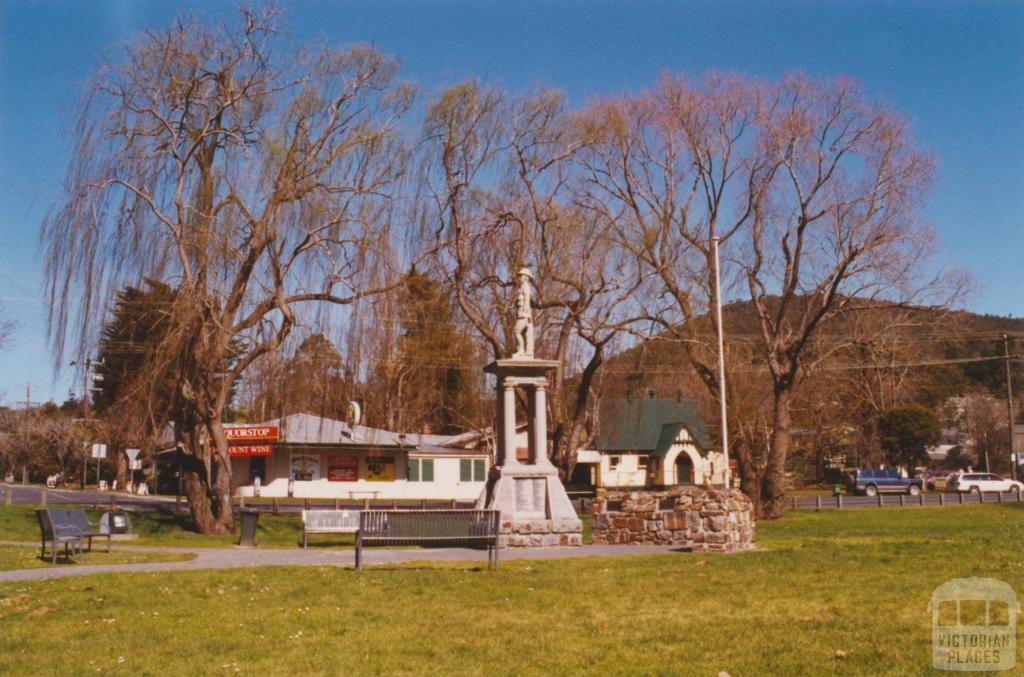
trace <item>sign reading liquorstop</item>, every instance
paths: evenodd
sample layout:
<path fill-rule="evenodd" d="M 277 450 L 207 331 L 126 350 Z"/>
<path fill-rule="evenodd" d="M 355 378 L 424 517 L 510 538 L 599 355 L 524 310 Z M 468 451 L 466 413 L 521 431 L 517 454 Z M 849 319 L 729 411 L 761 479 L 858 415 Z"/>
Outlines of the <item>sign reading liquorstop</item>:
<path fill-rule="evenodd" d="M 266 441 L 278 441 L 278 426 L 226 426 L 224 430 L 229 443 L 232 444 L 244 444 L 249 442 Z"/>

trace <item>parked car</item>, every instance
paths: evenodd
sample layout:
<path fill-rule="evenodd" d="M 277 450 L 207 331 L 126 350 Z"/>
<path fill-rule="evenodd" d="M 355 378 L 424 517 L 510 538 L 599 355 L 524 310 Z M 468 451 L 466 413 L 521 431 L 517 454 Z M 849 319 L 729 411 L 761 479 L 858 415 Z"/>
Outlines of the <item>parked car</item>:
<path fill-rule="evenodd" d="M 1024 488 L 1024 484 L 1017 481 L 1002 478 L 997 475 L 986 473 L 963 473 L 952 479 L 950 489 L 959 492 L 966 492 L 974 494 L 985 492 L 1021 492 Z"/>
<path fill-rule="evenodd" d="M 919 478 L 904 478 L 897 469 L 860 469 L 851 474 L 849 482 L 849 488 L 852 493 L 875 497 L 878 493 L 905 493 L 915 496 L 921 493 L 924 482 Z"/>

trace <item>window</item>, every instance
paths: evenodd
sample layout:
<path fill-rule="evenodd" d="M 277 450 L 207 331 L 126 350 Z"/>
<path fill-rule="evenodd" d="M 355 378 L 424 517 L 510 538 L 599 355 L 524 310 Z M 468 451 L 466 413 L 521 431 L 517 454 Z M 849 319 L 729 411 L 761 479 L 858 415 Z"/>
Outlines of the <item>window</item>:
<path fill-rule="evenodd" d="M 621 462 L 621 456 L 617 455 L 610 455 L 609 458 L 609 471 L 616 471 Z"/>
<path fill-rule="evenodd" d="M 434 459 L 408 459 L 408 481 L 415 482 L 434 482 Z"/>
<path fill-rule="evenodd" d="M 486 464 L 484 459 L 470 459 L 464 458 L 460 460 L 460 482 L 482 482 L 486 480 L 485 476 Z"/>

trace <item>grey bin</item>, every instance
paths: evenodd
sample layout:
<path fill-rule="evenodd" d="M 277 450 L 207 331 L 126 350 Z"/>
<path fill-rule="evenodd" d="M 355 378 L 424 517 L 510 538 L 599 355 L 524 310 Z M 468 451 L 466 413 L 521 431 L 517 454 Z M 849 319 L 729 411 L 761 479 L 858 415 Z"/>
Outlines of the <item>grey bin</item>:
<path fill-rule="evenodd" d="M 250 547 L 257 545 L 257 526 L 259 514 L 258 510 L 250 508 L 241 510 L 241 530 L 238 545 Z"/>
<path fill-rule="evenodd" d="M 131 524 L 128 515 L 122 511 L 117 511 L 113 512 L 106 512 L 101 516 L 99 528 L 100 534 L 126 534 L 130 533 Z"/>

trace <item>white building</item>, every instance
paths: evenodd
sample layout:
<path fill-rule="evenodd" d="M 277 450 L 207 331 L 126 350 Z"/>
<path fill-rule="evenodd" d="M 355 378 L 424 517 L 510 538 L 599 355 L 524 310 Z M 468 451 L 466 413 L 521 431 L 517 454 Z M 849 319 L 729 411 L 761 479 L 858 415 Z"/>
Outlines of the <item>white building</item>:
<path fill-rule="evenodd" d="M 724 478 L 725 455 L 712 449 L 712 443 L 695 402 L 687 400 L 616 400 L 605 402 L 599 412 L 598 433 L 586 449 L 580 450 L 577 455 L 577 469 L 573 479 L 605 488 L 657 487 L 681 484 L 720 484 Z"/>
<path fill-rule="evenodd" d="M 256 424 L 225 424 L 232 463 L 233 493 L 243 496 L 321 498 L 362 499 L 440 499 L 475 500 L 483 490 L 491 462 L 489 452 L 471 448 L 470 442 L 480 438 L 472 435 L 450 436 L 395 433 L 306 414 L 293 414 L 283 418 Z"/>

